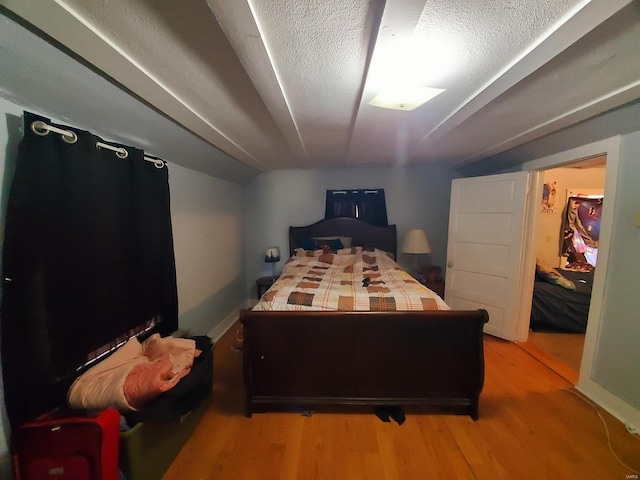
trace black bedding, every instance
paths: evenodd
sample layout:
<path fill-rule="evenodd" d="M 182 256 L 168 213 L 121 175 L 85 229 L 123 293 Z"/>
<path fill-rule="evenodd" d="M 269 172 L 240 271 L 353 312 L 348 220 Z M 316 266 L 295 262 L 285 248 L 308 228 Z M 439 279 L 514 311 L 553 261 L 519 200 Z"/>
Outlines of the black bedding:
<path fill-rule="evenodd" d="M 536 277 L 533 294 L 530 326 L 533 331 L 560 331 L 576 333 L 585 333 L 586 329 L 593 281 L 594 272 L 577 272 L 557 269 L 561 274 L 575 284 L 575 290 L 570 290 L 543 280 Z"/>

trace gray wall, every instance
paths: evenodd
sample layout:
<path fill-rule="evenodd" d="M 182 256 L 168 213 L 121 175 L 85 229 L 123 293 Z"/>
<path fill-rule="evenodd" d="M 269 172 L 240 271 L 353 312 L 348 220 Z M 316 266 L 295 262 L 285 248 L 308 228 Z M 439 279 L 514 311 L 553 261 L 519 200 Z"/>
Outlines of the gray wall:
<path fill-rule="evenodd" d="M 368 167 L 346 169 L 281 170 L 260 175 L 247 188 L 247 217 L 246 236 L 247 290 L 250 296 L 255 297 L 255 278 L 271 274 L 271 266 L 264 263 L 264 252 L 266 246 L 279 246 L 283 257 L 288 255 L 288 227 L 292 225 L 307 225 L 324 218 L 325 194 L 326 189 L 361 188 L 385 188 L 389 224 L 397 224 L 399 250 L 405 232 L 414 228 L 425 228 L 433 252 L 420 258 L 421 264 L 434 264 L 445 267 L 448 220 L 452 172 L 434 165 L 432 166 L 385 168 Z M 399 263 L 407 267 L 413 260 L 404 254 L 399 254 Z M 283 261 L 277 264 L 277 272 L 282 268 Z"/>
<path fill-rule="evenodd" d="M 640 316 L 638 308 L 638 300 L 640 296 L 640 228 L 635 221 L 640 209 L 640 131 L 622 137 L 616 193 L 616 210 L 614 215 L 608 266 L 609 274 L 605 284 L 602 318 L 595 358 L 592 379 L 607 390 L 640 411 Z"/>
<path fill-rule="evenodd" d="M 171 196 L 171 211 L 177 278 L 179 309 L 179 328 L 203 335 L 208 334 L 230 314 L 241 306 L 246 298 L 244 288 L 244 187 L 178 166 L 169 163 L 169 180 Z"/>

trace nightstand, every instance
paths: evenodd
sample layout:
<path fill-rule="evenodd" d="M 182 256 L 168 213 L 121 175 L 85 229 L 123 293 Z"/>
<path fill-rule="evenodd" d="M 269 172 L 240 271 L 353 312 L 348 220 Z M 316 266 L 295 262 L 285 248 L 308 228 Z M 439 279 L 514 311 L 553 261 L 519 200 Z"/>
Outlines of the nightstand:
<path fill-rule="evenodd" d="M 420 283 L 436 293 L 443 299 L 444 299 L 445 286 L 444 281 L 440 274 L 442 271 L 441 267 L 435 265 L 431 265 L 422 268 Z"/>
<path fill-rule="evenodd" d="M 442 298 L 444 299 L 445 285 L 444 281 L 422 281 L 421 283 L 428 288 L 433 291 L 437 294 Z"/>
<path fill-rule="evenodd" d="M 267 276 L 269 277 L 262 277 L 257 279 L 256 281 L 257 291 L 257 295 L 259 301 L 262 296 L 273 284 L 278 277 Z"/>

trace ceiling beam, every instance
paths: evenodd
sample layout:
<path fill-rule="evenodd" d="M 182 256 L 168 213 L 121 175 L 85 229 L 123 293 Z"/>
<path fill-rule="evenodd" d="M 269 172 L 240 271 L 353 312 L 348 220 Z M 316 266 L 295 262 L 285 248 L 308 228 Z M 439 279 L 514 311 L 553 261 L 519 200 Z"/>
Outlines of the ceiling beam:
<path fill-rule="evenodd" d="M 384 6 L 379 28 L 371 56 L 358 110 L 355 116 L 351 139 L 347 156 L 347 163 L 355 163 L 355 153 L 362 148 L 362 144 L 366 144 L 372 141 L 367 125 L 375 123 L 375 120 L 379 114 L 378 107 L 372 107 L 367 104 L 379 93 L 380 85 L 376 73 L 384 71 L 389 68 L 385 63 L 388 59 L 386 55 L 394 45 L 409 41 L 413 35 L 425 5 L 425 0 L 387 0 Z"/>
<path fill-rule="evenodd" d="M 454 109 L 440 122 L 412 146 L 410 154 L 418 151 L 421 144 L 434 141 L 442 137 L 515 85 L 542 66 L 617 12 L 634 0 L 584 0 L 578 4 L 518 57 L 500 71 L 490 80 Z M 458 166 L 471 159 L 464 159 Z"/>
<path fill-rule="evenodd" d="M 136 61 L 125 51 L 109 39 L 107 35 L 62 0 L 44 2 L 40 0 L 2 0 L 2 5 L 72 51 L 178 123 L 212 145 L 248 165 L 262 171 L 269 170 L 270 168 L 228 136 L 220 128 L 190 105 L 155 76 Z"/>
<path fill-rule="evenodd" d="M 544 136 L 596 116 L 602 113 L 632 102 L 640 98 L 640 80 L 572 109 L 516 135 L 497 143 L 482 151 L 473 154 L 454 164 L 455 168 L 463 167 L 474 162 L 500 153 Z"/>
<path fill-rule="evenodd" d="M 207 4 L 214 14 L 244 68 L 278 127 L 298 162 L 308 165 L 309 157 L 285 91 L 267 42 L 267 37 L 261 26 L 250 0 L 207 0 Z"/>

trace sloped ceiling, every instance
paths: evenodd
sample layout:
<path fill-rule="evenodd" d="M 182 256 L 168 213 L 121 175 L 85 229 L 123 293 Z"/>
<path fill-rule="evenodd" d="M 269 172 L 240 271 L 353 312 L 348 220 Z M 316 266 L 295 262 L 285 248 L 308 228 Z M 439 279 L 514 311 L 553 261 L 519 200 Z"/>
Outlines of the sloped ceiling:
<path fill-rule="evenodd" d="M 640 2 L 624 0 L 387 0 L 304 0 L 109 0 L 1 0 L 4 7 L 49 36 L 149 106 L 193 134 L 193 140 L 211 145 L 211 157 L 228 157 L 256 172 L 287 168 L 307 168 L 408 165 L 441 162 L 459 169 L 639 99 L 640 95 Z M 421 84 L 447 90 L 413 111 L 390 110 L 368 105 L 379 91 L 384 75 L 421 73 Z"/>

